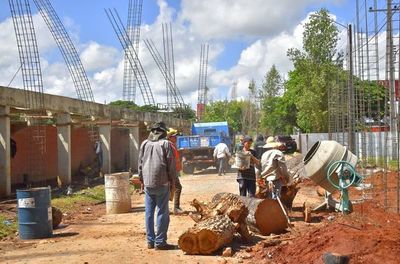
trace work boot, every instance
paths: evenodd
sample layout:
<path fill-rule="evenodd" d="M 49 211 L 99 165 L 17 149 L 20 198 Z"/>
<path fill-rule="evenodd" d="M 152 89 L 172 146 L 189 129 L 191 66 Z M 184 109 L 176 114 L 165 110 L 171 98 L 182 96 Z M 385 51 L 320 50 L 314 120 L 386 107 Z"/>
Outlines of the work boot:
<path fill-rule="evenodd" d="M 175 207 L 173 211 L 174 215 L 179 215 L 184 213 L 184 210 L 180 209 L 182 208 L 176 207 Z"/>
<path fill-rule="evenodd" d="M 159 245 L 155 245 L 155 250 L 173 250 L 177 249 L 177 246 L 166 243 L 167 244 Z"/>
<path fill-rule="evenodd" d="M 148 250 L 149 249 L 154 249 L 155 246 L 153 245 L 155 244 L 149 243 L 147 245 Z"/>

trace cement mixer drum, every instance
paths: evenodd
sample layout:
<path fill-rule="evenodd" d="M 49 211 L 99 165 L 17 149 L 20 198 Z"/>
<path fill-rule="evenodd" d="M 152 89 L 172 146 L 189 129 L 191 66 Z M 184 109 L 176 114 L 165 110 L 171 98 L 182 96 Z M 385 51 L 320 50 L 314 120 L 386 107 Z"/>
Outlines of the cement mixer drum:
<path fill-rule="evenodd" d="M 323 140 L 325 141 L 319 141 L 314 144 L 307 153 L 303 161 L 304 163 L 304 167 L 305 177 L 311 179 L 315 183 L 319 185 L 329 192 L 333 193 L 338 190 L 331 184 L 327 178 L 327 173 L 328 167 L 332 164 L 337 161 L 346 161 L 354 167 L 355 167 L 358 160 L 354 154 L 347 150 L 348 149 L 335 141 Z M 337 174 L 331 178 L 334 183 L 338 184 L 339 180 L 338 180 Z M 337 171 L 338 167 L 333 170 Z"/>

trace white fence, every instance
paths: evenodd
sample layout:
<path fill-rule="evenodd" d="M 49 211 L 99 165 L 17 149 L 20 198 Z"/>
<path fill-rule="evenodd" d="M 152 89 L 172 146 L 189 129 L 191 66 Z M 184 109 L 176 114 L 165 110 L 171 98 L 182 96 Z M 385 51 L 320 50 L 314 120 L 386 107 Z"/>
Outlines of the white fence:
<path fill-rule="evenodd" d="M 377 161 L 384 157 L 388 157 L 388 159 L 397 159 L 398 155 L 397 144 L 397 139 L 396 135 L 389 132 L 362 132 L 356 133 L 356 150 L 354 154 L 360 158 L 365 155 L 367 159 L 368 158 L 373 158 Z M 332 133 L 330 138 L 328 133 L 310 133 L 306 134 L 291 135 L 297 141 L 298 149 L 304 156 L 310 148 L 318 141 L 323 140 L 334 140 L 343 145 L 347 147 L 348 137 L 348 133 Z"/>

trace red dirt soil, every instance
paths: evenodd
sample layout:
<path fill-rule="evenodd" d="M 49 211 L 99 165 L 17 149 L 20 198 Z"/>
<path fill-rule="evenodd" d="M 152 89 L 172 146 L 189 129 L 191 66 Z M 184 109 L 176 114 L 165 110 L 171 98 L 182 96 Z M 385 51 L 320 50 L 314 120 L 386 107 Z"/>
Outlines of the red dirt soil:
<path fill-rule="evenodd" d="M 323 263 L 323 254 L 327 252 L 337 253 L 342 255 L 346 255 L 350 257 L 350 263 L 383 263 L 387 264 L 394 263 L 400 263 L 400 214 L 389 212 L 388 207 L 384 210 L 384 205 L 381 193 L 385 193 L 383 185 L 378 183 L 382 182 L 383 173 L 377 173 L 366 181 L 374 184 L 374 189 L 366 191 L 358 191 L 354 189 L 350 190 L 350 199 L 358 198 L 367 193 L 370 198 L 361 203 L 353 205 L 353 212 L 348 215 L 343 215 L 339 213 L 323 214 L 319 216 L 322 217 L 321 223 L 317 225 L 285 234 L 280 237 L 278 245 L 268 247 L 268 243 L 261 242 L 246 251 L 251 252 L 249 257 L 246 262 L 251 263 Z M 395 186 L 397 182 L 397 172 L 395 173 L 388 173 L 385 186 Z M 398 196 L 388 195 L 387 204 L 394 204 Z M 310 187 L 310 182 L 308 181 L 303 184 Z"/>

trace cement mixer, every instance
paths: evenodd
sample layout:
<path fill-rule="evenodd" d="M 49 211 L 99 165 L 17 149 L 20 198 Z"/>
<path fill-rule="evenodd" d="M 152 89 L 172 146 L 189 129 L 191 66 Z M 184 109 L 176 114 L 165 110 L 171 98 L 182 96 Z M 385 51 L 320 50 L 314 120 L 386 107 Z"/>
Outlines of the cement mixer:
<path fill-rule="evenodd" d="M 335 141 L 318 141 L 309 150 L 303 160 L 305 177 L 310 179 L 317 184 L 326 190 L 325 195 L 325 202 L 313 210 L 318 210 L 325 206 L 328 208 L 330 207 L 347 214 L 352 211 L 351 204 L 348 193 L 348 188 L 353 185 L 359 185 L 364 179 L 354 170 L 358 160 L 356 156 L 345 147 Z M 341 194 L 341 200 L 339 203 L 332 198 L 332 193 L 336 192 L 338 189 Z"/>

